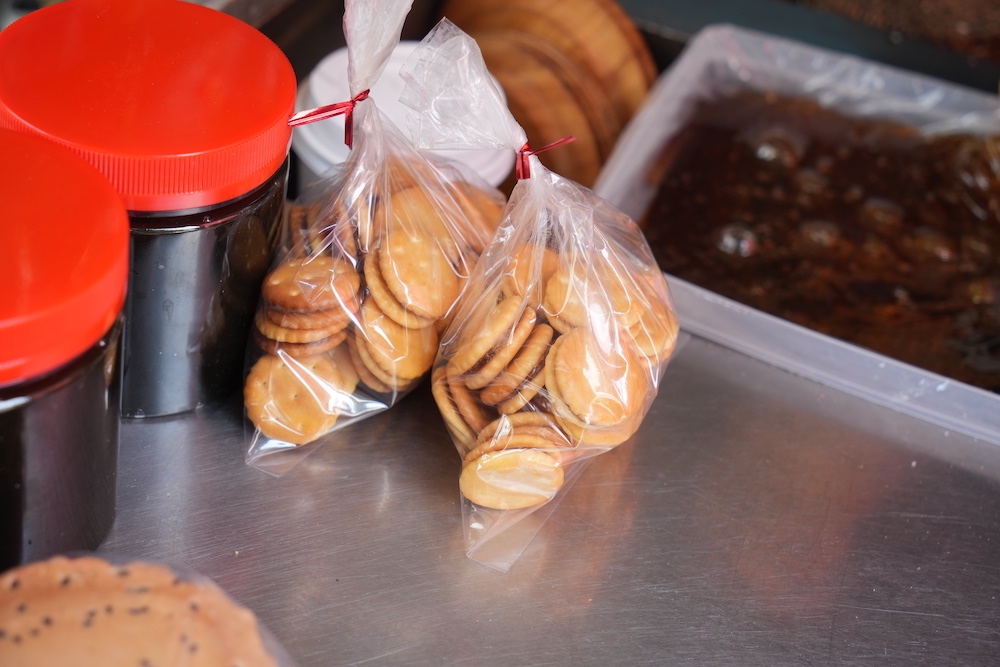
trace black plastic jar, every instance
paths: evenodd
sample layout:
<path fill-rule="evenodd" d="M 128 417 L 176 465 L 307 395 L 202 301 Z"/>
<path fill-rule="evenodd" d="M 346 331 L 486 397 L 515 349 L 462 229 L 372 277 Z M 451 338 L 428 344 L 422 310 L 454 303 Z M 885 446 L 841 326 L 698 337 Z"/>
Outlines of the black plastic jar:
<path fill-rule="evenodd" d="M 62 147 L 36 137 L 0 130 L 0 197 L 5 217 L 0 230 L 0 393 L 0 569 L 63 552 L 98 548 L 112 525 L 116 510 L 119 413 L 121 312 L 126 293 L 129 233 L 127 213 L 116 190 L 96 169 Z"/>
<path fill-rule="evenodd" d="M 178 414 L 228 396 L 241 386 L 244 355 L 261 282 L 272 258 L 284 200 L 296 81 L 290 63 L 277 46 L 253 27 L 219 11 L 179 0 L 69 0 L 32 12 L 0 33 L 0 61 L 22 63 L 21 67 L 0 69 L 0 126 L 40 135 L 65 145 L 99 168 L 119 191 L 131 220 L 132 256 L 123 341 L 122 413 L 129 418 Z"/>
<path fill-rule="evenodd" d="M 123 414 L 129 418 L 180 413 L 224 397 L 241 385 L 245 349 L 262 282 L 273 255 L 275 234 L 285 196 L 286 164 L 277 173 L 242 198 L 198 212 L 159 214 L 130 212 L 132 261 L 129 293 L 125 310 Z"/>

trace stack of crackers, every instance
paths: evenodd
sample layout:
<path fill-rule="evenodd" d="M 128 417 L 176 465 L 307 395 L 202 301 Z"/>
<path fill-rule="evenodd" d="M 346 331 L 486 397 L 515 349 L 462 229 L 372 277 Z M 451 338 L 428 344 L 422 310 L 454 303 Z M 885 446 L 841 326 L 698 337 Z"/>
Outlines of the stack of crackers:
<path fill-rule="evenodd" d="M 574 260 L 543 242 L 528 242 L 514 253 L 498 258 L 484 299 L 464 310 L 445 343 L 432 377 L 433 394 L 464 460 L 460 483 L 463 495 L 478 506 L 501 510 L 525 509 L 548 501 L 562 485 L 564 465 L 574 460 L 617 445 L 628 439 L 638 428 L 655 392 L 660 373 L 676 344 L 678 324 L 668 303 L 664 276 L 652 265 L 641 268 L 598 253 L 587 261 Z"/>
<path fill-rule="evenodd" d="M 253 338 L 263 354 L 252 366 L 245 383 L 244 398 L 248 417 L 264 437 L 295 445 L 308 444 L 333 429 L 342 415 L 360 415 L 374 403 L 388 408 L 430 370 L 437 352 L 440 332 L 446 325 L 455 300 L 497 224 L 504 202 L 502 195 L 459 180 L 447 181 L 423 164 L 411 165 L 392 159 L 382 166 L 386 171 L 353 199 L 347 187 L 327 205 L 293 205 L 287 222 L 291 235 L 290 249 L 264 280 Z"/>

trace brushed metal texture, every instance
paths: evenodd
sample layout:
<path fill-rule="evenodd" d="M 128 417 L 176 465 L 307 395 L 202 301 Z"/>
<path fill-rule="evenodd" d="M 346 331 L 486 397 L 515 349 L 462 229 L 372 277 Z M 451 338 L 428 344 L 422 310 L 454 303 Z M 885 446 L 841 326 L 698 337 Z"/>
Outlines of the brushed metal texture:
<path fill-rule="evenodd" d="M 123 425 L 118 519 L 100 553 L 163 561 L 204 573 L 254 611 L 301 665 L 861 664 L 989 664 L 1000 652 L 1000 448 L 827 388 L 701 339 L 690 336 L 671 362 L 653 408 L 634 440 L 594 460 L 510 571 L 503 575 L 464 556 L 457 480 L 460 464 L 425 383 L 388 412 L 339 431 L 284 477 L 275 479 L 247 465 L 240 405 Z"/>

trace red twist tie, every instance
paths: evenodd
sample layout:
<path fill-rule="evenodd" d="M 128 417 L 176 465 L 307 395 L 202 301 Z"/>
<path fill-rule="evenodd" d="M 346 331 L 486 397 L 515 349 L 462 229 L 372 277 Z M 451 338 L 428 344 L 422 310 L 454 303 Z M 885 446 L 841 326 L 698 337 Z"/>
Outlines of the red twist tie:
<path fill-rule="evenodd" d="M 519 180 L 530 178 L 530 174 L 529 157 L 576 140 L 575 136 L 570 135 L 557 140 L 538 149 L 532 149 L 527 141 L 518 152 L 516 162 L 516 175 Z"/>
<path fill-rule="evenodd" d="M 293 127 L 318 121 L 340 115 L 345 115 L 345 143 L 350 149 L 353 144 L 353 114 L 355 106 L 360 102 L 368 98 L 370 90 L 366 89 L 355 96 L 350 100 L 299 112 L 289 119 L 288 125 Z"/>

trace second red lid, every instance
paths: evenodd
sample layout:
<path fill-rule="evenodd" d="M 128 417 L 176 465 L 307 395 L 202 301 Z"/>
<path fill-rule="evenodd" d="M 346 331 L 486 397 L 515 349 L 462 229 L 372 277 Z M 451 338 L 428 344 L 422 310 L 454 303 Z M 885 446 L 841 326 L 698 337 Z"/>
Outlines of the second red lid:
<path fill-rule="evenodd" d="M 69 362 L 103 338 L 118 317 L 125 299 L 129 264 L 129 223 L 127 213 L 116 190 L 95 168 L 67 150 L 45 139 L 0 129 L 0 200 L 5 208 L 0 237 L 0 386 L 36 378 Z"/>
<path fill-rule="evenodd" d="M 221 12 L 180 0 L 70 0 L 29 13 L 0 33 L 0 127 L 41 135 L 65 146 L 99 168 L 117 188 L 127 208 L 134 211 L 178 211 L 218 204 L 249 192 L 270 177 L 286 159 L 291 135 L 287 122 L 294 109 L 296 78 L 289 62 L 278 47 L 254 27 Z"/>

